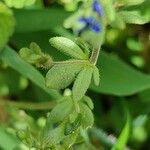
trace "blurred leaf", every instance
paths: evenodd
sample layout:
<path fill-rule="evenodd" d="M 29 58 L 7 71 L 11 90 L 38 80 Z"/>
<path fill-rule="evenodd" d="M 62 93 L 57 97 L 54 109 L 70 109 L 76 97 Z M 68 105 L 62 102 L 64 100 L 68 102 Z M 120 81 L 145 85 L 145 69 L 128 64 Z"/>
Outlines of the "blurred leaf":
<path fill-rule="evenodd" d="M 4 0 L 4 1 L 8 7 L 22 8 L 25 7 L 29 6 L 35 3 L 36 0 Z"/>
<path fill-rule="evenodd" d="M 21 88 L 21 82 L 22 78 L 23 80 L 26 78 L 21 77 L 20 74 L 9 68 L 10 69 L 0 69 L 0 96 L 5 96 L 9 94 L 11 95 L 12 94 L 18 94 L 23 91 L 24 87 L 25 89 L 28 83 L 25 81 L 26 82 Z M 10 77 L 11 75 L 11 79 Z"/>
<path fill-rule="evenodd" d="M 105 0 L 105 5 L 104 6 L 107 19 L 109 23 L 113 22 L 115 19 L 116 15 L 115 12 L 116 14 L 113 4 L 113 0 L 107 0 L 106 2 Z"/>
<path fill-rule="evenodd" d="M 131 11 L 124 11 L 120 12 L 121 17 L 123 18 L 126 23 L 137 24 L 143 24 L 148 23 L 150 18 L 146 17 L 139 13 L 141 12 L 137 11 L 133 11 L 135 10 Z"/>
<path fill-rule="evenodd" d="M 6 132 L 6 130 L 4 128 L 0 127 L 0 150 L 2 148 L 4 150 L 11 150 L 16 148 L 19 144 L 19 142 L 16 138 L 16 137 Z"/>
<path fill-rule="evenodd" d="M 69 39 L 64 37 L 54 37 L 49 40 L 49 41 L 52 47 L 54 47 L 61 52 L 65 53 L 65 54 L 74 58 L 81 59 L 86 59 L 86 55 L 84 54 L 82 50 L 76 43 Z"/>
<path fill-rule="evenodd" d="M 56 99 L 56 97 L 60 97 L 60 94 L 59 96 L 58 92 L 51 90 L 47 88 L 46 88 L 45 84 L 45 80 L 44 78 L 35 68 L 24 61 L 23 61 L 15 51 L 8 47 L 6 47 L 1 53 L 0 58 L 9 66 L 23 75 L 28 78 L 33 82 L 40 87 L 46 92 L 53 97 L 53 95 Z"/>
<path fill-rule="evenodd" d="M 55 7 L 51 7 L 50 9 L 46 9 L 30 10 L 23 10 L 25 9 L 19 10 L 14 10 L 14 13 L 16 20 L 17 23 L 15 32 L 29 32 L 45 30 L 50 30 L 50 29 L 54 30 L 56 29 L 63 24 L 64 19 L 70 14 L 66 12 L 63 9 Z M 25 18 L 27 19 L 24 19 Z"/>
<path fill-rule="evenodd" d="M 51 88 L 52 89 L 63 89 L 70 85 L 74 80 L 78 73 L 79 73 L 83 66 L 80 64 L 57 64 L 59 65 L 54 65 L 48 72 L 46 75 L 46 83 L 47 87 Z"/>
<path fill-rule="evenodd" d="M 109 54 L 108 54 L 105 52 L 101 52 L 101 56 L 99 58 L 97 66 L 101 71 L 101 81 L 99 86 L 98 87 L 93 85 L 92 84 L 91 89 L 97 92 L 111 94 L 120 96 L 127 95 L 131 95 L 144 90 L 150 88 L 150 76 L 140 72 L 131 67 L 125 63 L 120 59 L 113 55 Z"/>
<path fill-rule="evenodd" d="M 146 0 L 117 0 L 118 2 L 124 5 L 137 5 L 142 3 Z"/>
<path fill-rule="evenodd" d="M 93 127 L 88 130 L 89 132 L 92 136 L 93 137 L 95 138 L 101 143 L 110 149 L 114 144 L 114 141 L 110 138 L 109 137 L 109 136 L 106 132 L 101 129 L 95 128 L 97 127 Z"/>
<path fill-rule="evenodd" d="M 0 50 L 3 48 L 8 41 L 9 38 L 12 34 L 14 29 L 15 21 L 11 10 L 5 6 L 1 1 L 0 4 Z"/>
<path fill-rule="evenodd" d="M 149 7 L 150 5 L 150 1 L 148 0 L 147 0 L 141 4 L 140 5 L 127 7 L 125 8 L 121 11 L 119 13 L 122 17 L 126 23 L 137 24 L 144 24 L 150 22 L 150 11 Z"/>
<path fill-rule="evenodd" d="M 78 75 L 75 81 L 72 89 L 73 97 L 74 100 L 79 100 L 83 97 L 87 90 L 91 82 L 92 75 L 93 71 L 93 68 L 88 66 L 86 67 L 82 70 L 81 71 Z"/>
<path fill-rule="evenodd" d="M 127 114 L 127 120 L 125 125 L 118 139 L 117 138 L 117 142 L 116 142 L 111 150 L 124 150 L 129 137 L 130 131 L 130 117 L 128 113 Z"/>

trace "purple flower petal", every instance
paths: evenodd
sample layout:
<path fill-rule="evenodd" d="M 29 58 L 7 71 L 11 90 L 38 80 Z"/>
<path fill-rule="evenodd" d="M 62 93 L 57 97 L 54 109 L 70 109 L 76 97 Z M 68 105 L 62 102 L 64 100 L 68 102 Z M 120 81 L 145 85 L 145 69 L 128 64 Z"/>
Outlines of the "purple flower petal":
<path fill-rule="evenodd" d="M 100 32 L 101 30 L 101 25 L 100 24 L 94 17 L 90 16 L 91 17 L 82 17 L 78 20 L 86 25 L 85 26 L 85 27 L 79 30 L 82 32 L 83 30 L 90 29 L 94 31 L 95 32 Z"/>
<path fill-rule="evenodd" d="M 103 8 L 99 2 L 97 1 L 99 0 L 94 0 L 93 5 L 93 10 L 99 14 L 101 17 L 103 14 Z"/>
<path fill-rule="evenodd" d="M 87 24 L 91 24 L 94 20 L 94 18 L 92 17 L 83 17 L 79 19 L 79 21 Z"/>
<path fill-rule="evenodd" d="M 100 24 L 96 23 L 94 25 L 93 23 L 90 27 L 90 29 L 96 32 L 100 32 L 101 31 L 101 27 Z"/>

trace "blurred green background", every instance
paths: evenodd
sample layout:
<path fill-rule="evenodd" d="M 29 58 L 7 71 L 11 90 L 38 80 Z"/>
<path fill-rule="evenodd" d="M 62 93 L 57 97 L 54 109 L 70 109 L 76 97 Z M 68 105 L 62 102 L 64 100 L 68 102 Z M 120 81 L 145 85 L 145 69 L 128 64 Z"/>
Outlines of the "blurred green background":
<path fill-rule="evenodd" d="M 18 7 L 24 7 L 18 4 L 11 8 L 14 15 L 15 23 L 15 28 L 13 34 L 9 39 L 0 53 L 0 149 L 4 150 L 23 149 L 27 149 L 24 144 L 22 144 L 16 136 L 16 130 L 25 128 L 29 123 L 35 130 L 41 128 L 45 121 L 46 114 L 54 105 L 56 100 L 60 98 L 64 91 L 56 91 L 47 89 L 44 84 L 44 76 L 46 71 L 42 69 L 37 70 L 32 66 L 23 61 L 16 53 L 23 47 L 27 47 L 32 41 L 38 43 L 44 52 L 49 54 L 56 60 L 63 60 L 68 58 L 62 54 L 58 53 L 55 49 L 51 47 L 48 41 L 50 37 L 61 35 L 70 38 L 74 38 L 75 36 L 72 31 L 64 28 L 64 21 L 72 14 L 77 11 L 77 7 L 81 5 L 81 1 L 69 1 L 62 0 L 58 1 L 54 0 L 38 0 L 31 6 L 26 5 L 24 9 L 18 9 Z M 98 150 L 109 149 L 120 134 L 126 122 L 126 115 L 125 111 L 127 108 L 131 119 L 131 129 L 127 146 L 128 149 L 139 150 L 146 150 L 150 149 L 150 122 L 149 118 L 150 112 L 150 32 L 150 23 L 146 23 L 142 25 L 128 24 L 122 30 L 108 26 L 106 33 L 105 42 L 102 47 L 98 62 L 98 68 L 100 69 L 101 81 L 100 85 L 97 87 L 91 84 L 90 88 L 87 93 L 92 99 L 94 103 L 94 111 L 95 121 L 94 128 L 90 129 L 89 134 L 92 142 Z M 11 26 L 13 23 L 9 24 L 10 18 L 2 20 L 3 14 L 3 8 L 0 4 L 0 40 L 8 36 L 1 37 L 4 31 L 5 25 Z M 147 0 L 147 5 L 143 6 L 149 16 L 150 16 L 150 4 Z M 43 102 L 48 102 L 46 110 L 44 109 Z M 7 17 L 12 17 L 9 13 Z M 39 101 L 39 104 L 34 104 Z"/>

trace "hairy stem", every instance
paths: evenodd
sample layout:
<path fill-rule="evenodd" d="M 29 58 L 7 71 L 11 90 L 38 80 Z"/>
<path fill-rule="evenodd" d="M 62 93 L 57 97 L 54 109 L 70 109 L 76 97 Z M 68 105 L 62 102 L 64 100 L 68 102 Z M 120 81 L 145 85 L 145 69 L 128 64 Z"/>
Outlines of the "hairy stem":
<path fill-rule="evenodd" d="M 90 62 L 87 60 L 69 60 L 67 61 L 55 61 L 53 62 L 54 66 L 56 64 L 86 64 Z"/>
<path fill-rule="evenodd" d="M 47 69 L 50 69 L 53 65 L 64 64 L 89 64 L 91 63 L 87 60 L 68 60 L 66 61 L 52 61 L 54 62 L 49 61 L 44 65 L 40 65 L 36 67 Z"/>
<path fill-rule="evenodd" d="M 106 24 L 106 22 L 104 18 L 103 19 L 102 23 L 103 21 L 103 31 L 99 34 L 101 34 L 101 38 L 99 42 L 99 45 L 94 48 L 93 49 L 90 59 L 90 62 L 95 65 L 96 65 L 100 52 L 102 44 L 103 44 L 105 36 Z"/>
<path fill-rule="evenodd" d="M 100 51 L 100 46 L 99 48 L 95 48 L 93 49 L 92 54 L 90 58 L 90 62 L 95 65 L 96 65 L 99 55 Z"/>

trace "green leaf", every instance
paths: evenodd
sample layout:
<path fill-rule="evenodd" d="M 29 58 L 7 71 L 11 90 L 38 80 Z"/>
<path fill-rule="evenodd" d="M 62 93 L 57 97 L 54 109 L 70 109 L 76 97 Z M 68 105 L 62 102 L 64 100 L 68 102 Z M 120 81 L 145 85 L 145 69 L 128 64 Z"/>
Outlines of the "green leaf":
<path fill-rule="evenodd" d="M 111 150 L 124 150 L 129 137 L 130 131 L 130 117 L 128 113 L 127 115 L 127 120 L 125 125 L 118 139 L 117 140 L 117 141 Z"/>
<path fill-rule="evenodd" d="M 94 83 L 97 87 L 99 85 L 100 79 L 99 69 L 95 66 L 94 65 L 93 76 Z"/>
<path fill-rule="evenodd" d="M 4 1 L 8 7 L 21 8 L 29 6 L 34 4 L 36 0 L 4 0 Z"/>
<path fill-rule="evenodd" d="M 74 132 L 71 134 L 65 137 L 62 142 L 63 144 L 63 146 L 65 150 L 70 150 L 68 148 L 72 146 L 73 144 L 74 146 L 74 142 L 75 143 L 79 133 L 78 132 L 77 130 L 76 132 Z"/>
<path fill-rule="evenodd" d="M 9 37 L 12 35 L 14 28 L 15 22 L 12 11 L 8 8 L 1 2 L 0 3 L 0 50 L 3 48 L 8 41 Z"/>
<path fill-rule="evenodd" d="M 70 97 L 66 97 L 62 100 L 64 101 L 62 101 L 55 106 L 50 113 L 48 117 L 48 119 L 50 122 L 51 123 L 57 123 L 64 120 L 65 118 L 65 117 L 69 116 L 69 115 L 71 112 L 73 108 L 73 102 L 71 98 Z"/>
<path fill-rule="evenodd" d="M 88 43 L 83 40 L 83 39 L 79 37 L 77 38 L 76 38 L 75 42 L 84 52 L 88 57 L 90 53 L 90 45 L 88 45 Z"/>
<path fill-rule="evenodd" d="M 82 50 L 76 43 L 69 39 L 64 37 L 53 37 L 55 38 L 51 38 L 49 41 L 51 45 L 51 46 L 55 47 L 55 48 L 69 56 L 74 57 L 72 58 L 82 59 L 86 59 L 87 57 L 83 52 Z"/>
<path fill-rule="evenodd" d="M 87 96 L 84 96 L 83 99 L 84 101 L 88 106 L 91 110 L 94 109 L 94 106 L 91 98 Z"/>
<path fill-rule="evenodd" d="M 83 66 L 80 64 L 57 64 L 59 65 L 54 65 L 48 72 L 46 75 L 46 83 L 47 87 L 48 87 L 52 89 L 63 89 L 70 85 L 73 81 L 79 72 L 82 68 Z"/>
<path fill-rule="evenodd" d="M 83 128 L 85 128 L 92 127 L 94 123 L 94 118 L 93 114 L 91 110 L 87 105 L 82 102 L 79 103 L 79 104 L 81 112 L 82 118 L 82 124 Z"/>
<path fill-rule="evenodd" d="M 91 82 L 92 75 L 93 71 L 93 68 L 88 66 L 84 68 L 78 75 L 75 81 L 72 89 L 73 95 L 73 99 L 75 100 L 79 100 L 83 97 L 87 90 Z"/>
<path fill-rule="evenodd" d="M 41 143 L 43 143 L 42 147 L 46 148 L 44 149 L 52 147 L 59 143 L 60 143 L 61 140 L 65 137 L 64 132 L 64 124 L 61 124 L 61 125 L 54 129 L 46 132 L 43 138 L 42 137 L 43 142 Z"/>
<path fill-rule="evenodd" d="M 67 135 L 71 134 L 77 130 L 80 126 L 81 125 L 82 115 L 80 114 L 79 113 L 77 117 L 73 123 L 67 122 L 66 125 L 64 134 Z"/>
<path fill-rule="evenodd" d="M 23 75 L 23 76 L 28 78 L 29 79 L 38 86 L 40 87 L 46 92 L 53 97 L 54 95 L 54 98 L 60 98 L 60 94 L 57 92 L 53 90 L 48 89 L 45 85 L 45 81 L 44 77 L 40 74 L 40 72 L 35 69 L 35 68 L 24 61 L 23 61 L 15 51 L 8 47 L 7 47 L 1 52 L 0 57 L 8 66 L 9 66 Z"/>
<path fill-rule="evenodd" d="M 97 65 L 98 68 L 101 69 L 101 84 L 98 86 L 92 85 L 91 88 L 93 90 L 96 92 L 103 93 L 111 94 L 120 96 L 131 95 L 144 90 L 150 88 L 150 76 L 139 71 L 134 69 L 135 68 L 131 67 L 125 63 L 120 59 L 114 55 L 110 54 L 108 54 L 105 52 L 101 52 L 101 56 L 99 58 Z"/>

